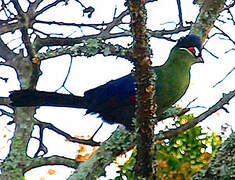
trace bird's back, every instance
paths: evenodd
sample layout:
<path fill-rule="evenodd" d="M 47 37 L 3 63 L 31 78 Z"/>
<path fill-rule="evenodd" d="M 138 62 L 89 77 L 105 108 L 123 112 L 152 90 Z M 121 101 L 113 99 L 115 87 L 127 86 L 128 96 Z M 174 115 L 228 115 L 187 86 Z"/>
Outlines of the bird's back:
<path fill-rule="evenodd" d="M 130 127 L 135 113 L 136 99 L 136 89 L 135 80 L 133 76 L 130 74 L 123 77 L 109 82 L 103 85 L 85 92 L 85 97 L 88 103 L 88 107 L 87 113 L 98 113 L 106 122 L 113 123 L 119 123 L 124 124 L 127 128 Z M 157 115 L 159 115 L 168 108 L 173 105 L 176 101 L 182 97 L 188 87 L 189 81 L 189 72 L 184 72 L 182 71 L 178 72 L 174 72 L 174 70 L 169 67 L 162 66 L 156 67 L 158 66 L 154 67 L 153 66 L 154 72 L 157 76 L 156 85 L 156 102 L 158 106 L 157 111 Z M 182 78 L 178 78 L 179 75 Z"/>

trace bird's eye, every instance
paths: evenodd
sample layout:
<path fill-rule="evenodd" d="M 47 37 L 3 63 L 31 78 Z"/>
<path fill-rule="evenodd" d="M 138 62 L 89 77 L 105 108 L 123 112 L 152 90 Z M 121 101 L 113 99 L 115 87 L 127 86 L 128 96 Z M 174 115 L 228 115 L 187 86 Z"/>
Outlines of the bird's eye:
<path fill-rule="evenodd" d="M 196 47 L 190 47 L 186 49 L 188 50 L 196 57 L 198 57 L 200 53 L 199 49 Z"/>

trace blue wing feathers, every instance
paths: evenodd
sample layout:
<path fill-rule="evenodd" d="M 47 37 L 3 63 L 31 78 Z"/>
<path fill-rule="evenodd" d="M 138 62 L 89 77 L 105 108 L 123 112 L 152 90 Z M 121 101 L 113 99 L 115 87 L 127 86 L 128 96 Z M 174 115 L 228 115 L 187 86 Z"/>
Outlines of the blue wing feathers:
<path fill-rule="evenodd" d="M 130 74 L 116 80 L 112 80 L 105 84 L 96 88 L 86 91 L 84 95 L 88 102 L 88 113 L 93 112 L 106 111 L 110 111 L 110 108 L 117 108 L 121 106 L 125 103 L 126 103 L 129 98 L 130 100 L 130 97 L 135 96 L 135 81 L 132 75 Z"/>

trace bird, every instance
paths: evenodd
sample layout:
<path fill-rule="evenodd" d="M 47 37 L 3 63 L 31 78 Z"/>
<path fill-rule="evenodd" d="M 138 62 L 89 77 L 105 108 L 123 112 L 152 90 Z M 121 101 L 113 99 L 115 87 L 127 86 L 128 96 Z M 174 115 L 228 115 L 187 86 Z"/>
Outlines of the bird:
<path fill-rule="evenodd" d="M 133 129 L 134 126 L 132 120 L 135 116 L 136 104 L 136 82 L 132 72 L 130 74 L 108 82 L 95 88 L 86 91 L 83 96 L 78 96 L 70 94 L 63 94 L 55 92 L 38 91 L 34 89 L 16 90 L 11 92 L 9 96 L 13 107 L 47 106 L 49 106 L 79 108 L 86 109 L 86 114 L 96 114 L 103 119 L 103 121 L 113 125 L 115 123 L 124 125 L 128 129 Z M 154 66 L 153 71 L 157 77 L 155 83 L 155 101 L 157 105 L 156 115 L 159 116 L 166 110 L 177 102 L 185 93 L 188 88 L 190 81 L 190 70 L 192 65 L 196 63 L 203 63 L 204 61 L 202 57 L 202 45 L 200 37 L 193 34 L 189 34 L 179 39 L 176 44 L 171 50 L 168 58 L 164 64 L 160 66 Z"/>

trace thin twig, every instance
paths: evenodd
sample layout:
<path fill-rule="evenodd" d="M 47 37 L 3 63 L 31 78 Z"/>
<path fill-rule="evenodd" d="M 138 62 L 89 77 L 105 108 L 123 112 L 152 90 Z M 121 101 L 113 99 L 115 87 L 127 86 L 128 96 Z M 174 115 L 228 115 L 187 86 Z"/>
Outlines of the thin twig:
<path fill-rule="evenodd" d="M 178 135 L 193 127 L 204 120 L 212 114 L 219 110 L 220 109 L 222 109 L 224 105 L 228 104 L 228 103 L 235 95 L 235 90 L 234 90 L 229 93 L 225 95 L 215 104 L 206 111 L 205 112 L 201 114 L 197 117 L 191 120 L 187 123 L 179 127 L 162 133 L 155 136 L 155 140 L 158 140 L 169 139 Z"/>
<path fill-rule="evenodd" d="M 181 1 L 180 0 L 176 0 L 177 2 L 178 11 L 179 23 L 180 26 L 183 26 L 183 19 L 182 14 Z"/>
<path fill-rule="evenodd" d="M 42 122 L 38 121 L 38 122 L 34 124 L 37 125 L 44 128 L 42 129 L 45 129 L 46 128 L 51 130 L 55 132 L 60 135 L 64 136 L 68 141 L 75 143 L 79 143 L 92 146 L 98 146 L 101 144 L 98 142 L 96 142 L 91 139 L 89 139 L 87 140 L 74 137 L 73 137 L 69 134 L 59 129 L 52 124 L 50 123 Z"/>
<path fill-rule="evenodd" d="M 234 69 L 235 71 L 235 67 L 233 67 L 225 76 L 224 78 L 219 81 L 214 85 L 213 84 L 213 89 L 215 87 L 222 82 L 231 74 Z"/>
<path fill-rule="evenodd" d="M 226 37 L 235 45 L 235 41 L 226 33 L 220 28 L 218 26 L 214 25 L 214 27 L 220 31 L 222 35 Z"/>
<path fill-rule="evenodd" d="M 71 91 L 68 90 L 65 86 L 66 83 L 70 73 L 72 66 L 73 58 L 71 55 L 71 58 L 69 66 L 68 71 L 64 80 L 61 86 L 62 87 L 60 87 L 55 91 L 59 91 L 60 89 L 64 87 L 66 90 L 67 91 L 71 94 L 72 94 Z"/>

